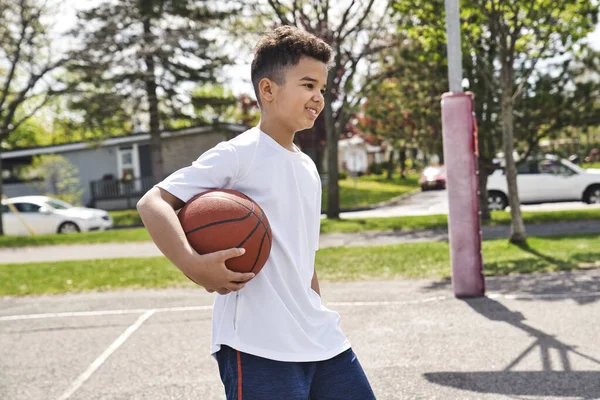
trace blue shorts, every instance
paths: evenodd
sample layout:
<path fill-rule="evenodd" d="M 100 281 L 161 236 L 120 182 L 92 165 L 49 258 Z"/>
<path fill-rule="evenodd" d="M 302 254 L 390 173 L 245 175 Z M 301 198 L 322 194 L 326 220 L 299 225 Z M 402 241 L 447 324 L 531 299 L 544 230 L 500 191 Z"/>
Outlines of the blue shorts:
<path fill-rule="evenodd" d="M 316 362 L 286 362 L 276 361 L 240 352 L 222 344 L 220 351 L 216 355 L 219 367 L 220 376 L 225 388 L 227 400 L 371 400 L 376 398 L 355 353 L 350 349 L 328 360 Z"/>

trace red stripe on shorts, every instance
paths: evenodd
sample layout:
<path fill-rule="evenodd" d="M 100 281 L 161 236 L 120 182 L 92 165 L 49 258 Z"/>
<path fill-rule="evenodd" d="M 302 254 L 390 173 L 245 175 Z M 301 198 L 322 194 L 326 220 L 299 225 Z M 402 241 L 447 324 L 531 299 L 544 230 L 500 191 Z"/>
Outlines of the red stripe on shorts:
<path fill-rule="evenodd" d="M 242 372 L 241 359 L 241 355 L 240 351 L 237 351 L 237 355 L 238 375 L 238 400 L 242 400 Z"/>

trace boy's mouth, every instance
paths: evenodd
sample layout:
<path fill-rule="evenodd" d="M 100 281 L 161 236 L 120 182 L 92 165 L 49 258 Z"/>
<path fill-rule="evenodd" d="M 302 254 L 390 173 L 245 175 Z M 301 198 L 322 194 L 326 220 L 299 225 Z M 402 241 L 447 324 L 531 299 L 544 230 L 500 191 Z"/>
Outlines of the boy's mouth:
<path fill-rule="evenodd" d="M 316 119 L 318 117 L 319 113 L 317 109 L 308 107 L 305 107 L 305 108 L 312 117 Z"/>

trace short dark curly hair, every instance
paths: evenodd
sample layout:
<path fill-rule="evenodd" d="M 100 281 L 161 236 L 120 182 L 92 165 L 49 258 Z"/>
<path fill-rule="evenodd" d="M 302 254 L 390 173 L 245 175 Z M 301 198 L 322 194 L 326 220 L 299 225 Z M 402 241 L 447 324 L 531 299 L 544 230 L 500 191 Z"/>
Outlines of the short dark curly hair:
<path fill-rule="evenodd" d="M 331 47 L 325 42 L 319 38 L 307 32 L 291 26 L 281 26 L 264 34 L 257 44 L 255 49 L 254 58 L 251 65 L 251 79 L 258 102 L 261 103 L 258 85 L 263 78 L 268 78 L 280 85 L 284 83 L 285 69 L 292 66 L 297 65 L 302 57 L 309 57 L 325 63 L 329 68 L 333 51 Z"/>

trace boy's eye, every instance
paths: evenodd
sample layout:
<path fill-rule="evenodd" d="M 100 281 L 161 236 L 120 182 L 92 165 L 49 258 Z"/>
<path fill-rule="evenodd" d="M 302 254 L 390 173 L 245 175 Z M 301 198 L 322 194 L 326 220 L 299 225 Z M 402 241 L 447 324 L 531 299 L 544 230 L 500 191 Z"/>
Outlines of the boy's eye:
<path fill-rule="evenodd" d="M 305 86 L 311 89 L 314 88 L 314 85 L 310 83 L 308 84 L 305 85 Z"/>
<path fill-rule="evenodd" d="M 322 95 L 325 95 L 326 94 L 326 90 L 322 90 L 320 91 Z"/>

